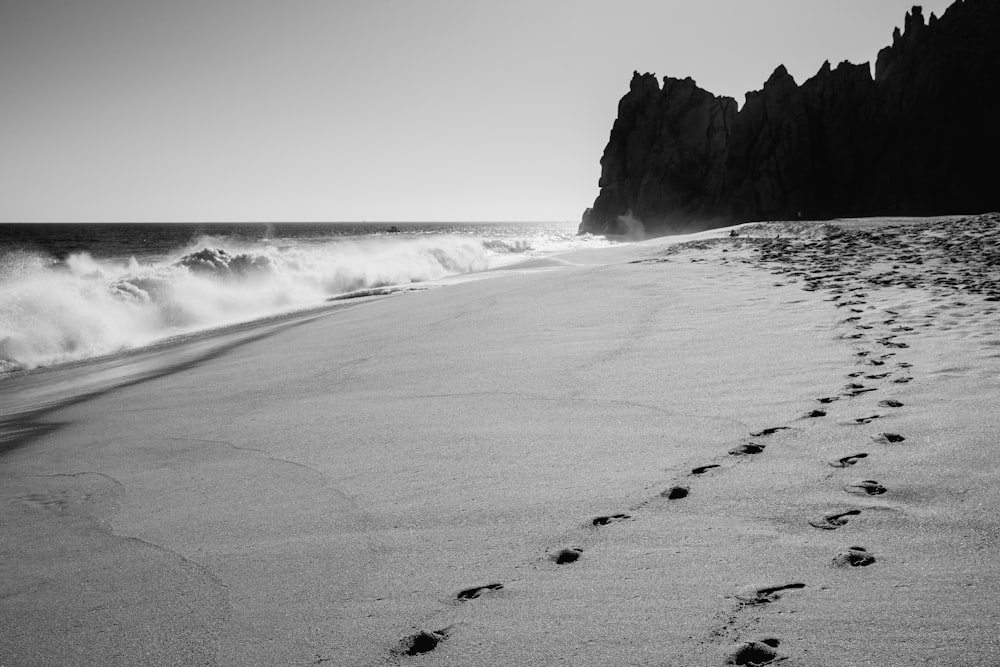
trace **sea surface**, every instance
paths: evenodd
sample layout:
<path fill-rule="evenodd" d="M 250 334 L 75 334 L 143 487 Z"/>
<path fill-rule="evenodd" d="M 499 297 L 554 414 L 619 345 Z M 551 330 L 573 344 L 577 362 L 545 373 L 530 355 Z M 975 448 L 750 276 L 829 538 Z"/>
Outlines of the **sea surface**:
<path fill-rule="evenodd" d="M 610 245 L 603 237 L 577 236 L 575 223 L 360 223 L 122 224 L 0 224 L 0 377 L 19 371 L 88 359 L 152 345 L 176 336 L 318 307 L 334 299 L 375 289 L 412 286 L 445 278 L 484 271 L 530 259 L 581 248 Z"/>

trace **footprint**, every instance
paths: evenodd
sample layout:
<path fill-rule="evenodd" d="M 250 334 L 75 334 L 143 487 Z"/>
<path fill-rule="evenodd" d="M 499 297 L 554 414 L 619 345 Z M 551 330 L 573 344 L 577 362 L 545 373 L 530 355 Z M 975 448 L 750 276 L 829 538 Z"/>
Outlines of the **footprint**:
<path fill-rule="evenodd" d="M 709 465 L 700 466 L 692 469 L 691 472 L 692 475 L 700 475 L 704 473 L 709 470 L 720 467 L 720 464 L 707 464 Z"/>
<path fill-rule="evenodd" d="M 758 641 L 753 641 L 742 644 L 728 660 L 725 664 L 752 667 L 756 667 L 773 664 L 779 659 L 779 655 L 774 649 L 780 645 L 780 640 L 773 638 L 768 638 Z"/>
<path fill-rule="evenodd" d="M 860 515 L 861 510 L 850 510 L 836 514 L 831 514 L 809 520 L 809 524 L 814 527 L 826 530 L 834 530 L 844 525 L 849 521 L 844 517 Z"/>
<path fill-rule="evenodd" d="M 833 563 L 835 566 L 844 567 L 848 566 L 853 567 L 866 567 L 876 562 L 876 558 L 863 547 L 857 546 L 851 546 L 847 551 L 839 554 L 834 558 Z"/>
<path fill-rule="evenodd" d="M 613 522 L 626 520 L 631 518 L 630 514 L 621 513 L 617 514 L 597 517 L 592 520 L 592 524 L 595 526 L 603 526 Z"/>
<path fill-rule="evenodd" d="M 781 426 L 777 427 L 772 427 L 766 428 L 760 431 L 749 434 L 754 437 L 759 437 L 773 434 L 780 430 L 785 430 L 791 428 L 786 426 Z"/>
<path fill-rule="evenodd" d="M 746 604 L 751 605 L 767 604 L 775 601 L 781 598 L 784 592 L 788 590 L 805 588 L 805 584 L 801 583 L 793 583 L 780 586 L 761 588 L 754 591 L 748 595 L 736 595 L 737 598 Z"/>
<path fill-rule="evenodd" d="M 582 553 L 582 549 L 573 547 L 560 550 L 559 552 L 550 556 L 551 559 L 554 560 L 557 565 L 572 563 L 578 560 Z"/>
<path fill-rule="evenodd" d="M 447 632 L 444 628 L 443 630 L 431 631 L 423 630 L 407 638 L 404 642 L 405 650 L 406 654 L 412 656 L 429 652 L 435 649 L 440 642 L 447 638 Z"/>
<path fill-rule="evenodd" d="M 868 454 L 866 453 L 859 453 L 859 454 L 842 457 L 836 461 L 830 463 L 831 466 L 836 467 L 843 468 L 854 465 L 859 459 L 867 458 Z"/>
<path fill-rule="evenodd" d="M 897 400 L 891 399 L 887 399 L 879 402 L 878 405 L 881 407 L 889 407 L 896 408 L 901 407 L 905 404 Z"/>
<path fill-rule="evenodd" d="M 899 434 L 886 432 L 872 438 L 875 441 L 883 444 L 892 443 L 897 443 L 905 441 L 905 437 Z"/>
<path fill-rule="evenodd" d="M 804 415 L 804 418 L 814 418 L 823 417 L 827 415 L 826 411 L 818 409 L 814 409 Z"/>
<path fill-rule="evenodd" d="M 665 497 L 672 500 L 686 497 L 689 493 L 689 488 L 682 486 L 675 486 L 661 492 L 661 496 Z"/>
<path fill-rule="evenodd" d="M 457 599 L 462 600 L 469 600 L 477 598 L 483 593 L 486 592 L 500 590 L 505 587 L 499 583 L 494 583 L 483 586 L 470 588 L 460 591 L 457 595 Z"/>
<path fill-rule="evenodd" d="M 870 387 L 866 387 L 859 383 L 851 383 L 845 386 L 845 393 L 843 395 L 854 397 L 864 393 L 877 390 L 876 388 Z"/>
<path fill-rule="evenodd" d="M 765 449 L 765 445 L 749 442 L 729 450 L 729 455 L 752 455 L 760 453 Z"/>
<path fill-rule="evenodd" d="M 859 424 L 867 424 L 881 417 L 881 415 L 876 414 L 868 417 L 856 418 L 854 421 Z"/>
<path fill-rule="evenodd" d="M 843 487 L 847 493 L 873 495 L 882 495 L 888 490 L 878 482 L 874 480 L 862 480 L 862 481 L 847 485 Z"/>

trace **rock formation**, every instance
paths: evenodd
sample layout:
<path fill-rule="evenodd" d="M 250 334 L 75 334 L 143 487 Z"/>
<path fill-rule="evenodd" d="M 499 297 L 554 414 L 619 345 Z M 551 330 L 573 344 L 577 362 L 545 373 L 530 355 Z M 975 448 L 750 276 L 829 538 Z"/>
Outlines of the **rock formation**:
<path fill-rule="evenodd" d="M 628 93 L 623 97 L 601 163 L 600 192 L 592 208 L 585 210 L 580 233 L 621 234 L 636 220 L 652 235 L 703 229 L 752 220 L 973 213 L 1000 209 L 1000 3 L 996 0 L 957 0 L 939 19 L 932 14 L 927 23 L 919 6 L 905 16 L 904 30 L 895 29 L 892 45 L 879 51 L 873 79 L 869 64 L 826 64 L 800 87 L 782 65 L 777 68 L 759 91 L 749 92 L 741 110 L 732 98 L 716 96 L 698 87 L 693 80 L 664 77 L 662 89 L 654 75 L 634 73 Z"/>

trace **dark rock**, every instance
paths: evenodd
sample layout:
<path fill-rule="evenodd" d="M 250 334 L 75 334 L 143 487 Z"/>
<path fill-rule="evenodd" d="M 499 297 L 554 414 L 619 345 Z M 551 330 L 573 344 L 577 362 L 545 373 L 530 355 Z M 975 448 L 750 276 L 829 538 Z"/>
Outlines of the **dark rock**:
<path fill-rule="evenodd" d="M 904 29 L 895 31 L 892 45 L 879 51 L 873 79 L 868 64 L 824 64 L 817 74 L 799 86 L 783 66 L 777 68 L 759 91 L 748 92 L 742 110 L 731 97 L 718 97 L 698 87 L 692 79 L 663 78 L 662 88 L 654 75 L 634 73 L 628 93 L 623 97 L 601 163 L 600 192 L 593 206 L 585 211 L 579 231 L 616 235 L 644 227 L 647 234 L 680 233 L 752 220 L 969 213 L 1000 209 L 1000 188 L 994 187 L 1000 170 L 1000 123 L 994 115 L 1000 98 L 1000 3 L 993 0 L 958 0 L 939 19 L 932 15 L 928 24 L 918 6 L 905 16 Z"/>

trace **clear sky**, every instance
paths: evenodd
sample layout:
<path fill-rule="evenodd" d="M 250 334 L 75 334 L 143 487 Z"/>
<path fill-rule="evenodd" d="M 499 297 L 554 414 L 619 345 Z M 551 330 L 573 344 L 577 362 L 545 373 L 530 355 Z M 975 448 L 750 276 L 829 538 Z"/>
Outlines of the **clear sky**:
<path fill-rule="evenodd" d="M 800 84 L 826 61 L 872 62 L 914 2 L 907 0 L 293 0 L 0 0 L 0 221 L 283 221 L 576 220 L 597 195 L 600 157 L 633 70 L 694 79 L 705 89 L 741 100 L 783 63 Z M 942 13 L 951 0 L 921 2 L 925 15 Z"/>

